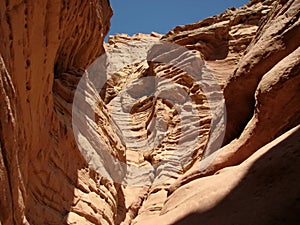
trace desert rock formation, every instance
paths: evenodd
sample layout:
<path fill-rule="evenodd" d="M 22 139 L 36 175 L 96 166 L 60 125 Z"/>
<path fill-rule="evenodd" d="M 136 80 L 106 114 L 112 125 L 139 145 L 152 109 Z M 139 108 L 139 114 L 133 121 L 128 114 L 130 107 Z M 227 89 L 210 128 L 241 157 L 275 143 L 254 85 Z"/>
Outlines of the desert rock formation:
<path fill-rule="evenodd" d="M 17 2 L 8 0 L 0 3 L 0 198 L 0 224 L 185 224 L 298 224 L 300 189 L 299 177 L 300 173 L 300 38 L 300 0 L 252 0 L 246 5 L 238 9 L 232 8 L 219 15 L 191 24 L 177 27 L 163 35 L 155 33 L 130 36 L 123 34 L 109 37 L 108 43 L 103 43 L 110 26 L 112 11 L 108 0 L 77 1 L 24 1 Z M 104 53 L 116 55 L 125 62 L 130 54 L 138 59 L 149 43 L 154 43 L 143 61 L 119 68 L 120 60 L 112 61 L 114 72 L 110 78 L 99 76 L 99 82 L 106 82 L 101 91 L 94 85 L 91 73 L 96 70 L 94 60 Z M 191 65 L 204 74 L 212 74 L 217 84 L 202 80 L 208 86 L 219 86 L 214 89 L 205 89 L 185 70 Z M 210 145 L 210 140 L 219 144 L 211 162 L 200 169 Z M 218 99 L 223 95 L 227 109 L 211 104 L 210 99 Z M 99 154 L 105 159 L 100 170 L 94 167 L 100 161 L 92 155 Z M 80 106 L 91 114 L 83 114 L 74 104 L 74 95 Z M 119 182 L 113 182 L 108 178 L 111 174 L 115 174 Z M 84 142 L 84 146 L 78 147 L 78 138 Z M 217 111 L 216 118 L 210 111 L 215 107 Z M 222 120 L 226 109 L 226 128 Z M 193 115 L 189 114 L 192 107 L 189 100 L 194 104 Z M 175 108 L 176 104 L 183 105 L 182 109 Z M 175 62 L 172 66 L 163 60 Z M 178 153 L 178 146 L 185 150 Z"/>
<path fill-rule="evenodd" d="M 102 43 L 110 25 L 110 19 L 112 12 L 108 1 L 75 1 L 2 1 L 0 5 L 1 29 L 1 75 L 0 84 L 1 124 L 0 129 L 1 151 L 1 169 L 0 220 L 2 224 L 113 224 L 116 218 L 118 192 L 117 187 L 104 181 L 93 171 L 89 169 L 87 164 L 78 151 L 71 126 L 71 108 L 74 89 L 85 68 L 98 56 L 104 52 Z M 122 157 L 122 152 L 115 152 Z"/>

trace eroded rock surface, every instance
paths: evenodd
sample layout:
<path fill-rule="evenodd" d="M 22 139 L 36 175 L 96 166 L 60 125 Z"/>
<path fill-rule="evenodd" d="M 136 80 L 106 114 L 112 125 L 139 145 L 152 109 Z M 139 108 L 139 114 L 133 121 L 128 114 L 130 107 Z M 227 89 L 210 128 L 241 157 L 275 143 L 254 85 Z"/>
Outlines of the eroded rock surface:
<path fill-rule="evenodd" d="M 27 1 L 21 2 L 7 1 L 0 4 L 0 224 L 215 224 L 298 224 L 300 189 L 298 180 L 300 168 L 299 144 L 300 102 L 300 57 L 299 0 L 253 1 L 238 9 L 227 9 L 224 13 L 193 24 L 177 27 L 166 34 L 138 34 L 131 37 L 125 34 L 110 37 L 107 44 L 102 43 L 109 29 L 112 12 L 108 1 Z M 99 81 L 106 83 L 99 91 L 90 74 L 97 67 L 88 66 L 105 51 L 118 56 L 111 61 L 112 77 L 99 76 Z M 185 68 L 192 67 L 204 74 L 214 74 L 219 89 L 204 89 L 217 84 L 202 79 L 203 87 Z M 211 149 L 210 140 L 214 140 L 219 150 L 210 163 L 200 168 L 200 164 Z M 223 93 L 226 105 L 227 127 L 222 120 L 225 109 L 209 101 Z M 118 182 L 111 182 L 111 174 L 117 175 Z M 132 58 L 140 59 L 144 60 L 130 64 Z M 217 114 L 211 114 L 215 106 Z M 101 165 L 100 170 L 93 165 Z M 178 152 L 178 145 L 183 150 Z M 176 105 L 185 106 L 179 109 Z M 74 92 L 76 99 L 74 107 Z"/>
<path fill-rule="evenodd" d="M 299 153 L 299 141 L 300 133 L 299 125 L 258 150 L 250 157 L 238 166 L 224 168 L 212 176 L 208 176 L 200 179 L 196 179 L 178 189 L 169 197 L 164 206 L 159 217 L 154 217 L 147 221 L 139 221 L 139 224 L 148 225 L 157 223 L 162 224 L 219 224 L 223 225 L 234 224 L 298 224 L 299 200 L 299 183 L 297 180 L 299 173 L 300 158 Z"/>
<path fill-rule="evenodd" d="M 0 1 L 0 48 L 1 68 L 0 91 L 1 118 L 0 123 L 0 141 L 1 145 L 0 174 L 1 187 L 0 196 L 0 218 L 1 224 L 114 224 L 117 216 L 118 200 L 118 187 L 102 179 L 97 173 L 90 169 L 78 150 L 74 137 L 71 125 L 71 115 L 73 94 L 78 82 L 86 67 L 98 56 L 104 52 L 103 40 L 109 29 L 112 12 L 108 1 L 70 1 Z M 112 146 L 111 150 L 118 158 L 122 158 L 123 152 Z M 113 132 L 110 138 L 115 138 Z"/>
<path fill-rule="evenodd" d="M 197 180 L 204 182 L 209 178 L 211 183 L 215 179 L 212 175 L 221 169 L 240 164 L 259 149 L 293 127 L 299 124 L 299 39 L 295 40 L 299 34 L 298 26 L 299 20 L 299 1 L 251 1 L 248 5 L 237 9 L 229 9 L 222 14 L 191 25 L 177 27 L 162 37 L 161 40 L 172 42 L 200 53 L 207 67 L 216 78 L 224 92 L 227 110 L 227 125 L 223 146 L 210 166 L 200 169 L 199 162 L 201 162 L 203 152 L 200 147 L 193 159 L 185 170 L 178 171 L 168 168 L 163 170 L 171 179 L 158 186 L 154 183 L 137 196 L 135 202 L 141 205 L 132 224 L 144 224 L 149 219 L 149 224 L 160 223 L 171 224 L 175 223 L 184 224 L 192 221 L 196 224 L 198 213 L 189 220 L 190 211 L 185 209 L 189 203 L 186 199 L 187 203 L 181 207 L 177 201 L 176 192 L 180 196 L 186 196 L 185 192 L 179 191 L 181 186 Z M 132 66 L 122 71 L 118 75 L 128 72 L 125 76 L 128 83 L 109 85 L 112 86 L 124 86 L 136 79 L 147 76 L 167 77 L 185 87 L 188 93 L 194 89 L 192 84 L 187 75 L 168 66 L 149 62 L 144 62 Z M 141 135 L 139 141 L 147 136 L 147 127 L 140 121 L 149 121 L 149 116 L 154 116 L 156 107 L 168 108 L 168 106 L 145 97 L 138 108 L 136 124 L 127 128 L 135 130 L 129 134 L 135 136 Z M 200 129 L 203 134 L 202 144 L 207 143 L 211 126 L 209 107 L 205 110 L 207 99 L 203 98 L 198 104 L 203 107 L 201 113 L 205 121 Z M 146 155 L 140 154 L 140 166 L 145 162 L 155 163 L 154 159 L 164 158 L 163 149 L 169 149 L 171 144 L 167 137 L 162 143 L 162 148 L 158 153 L 155 149 Z M 236 169 L 243 174 L 232 179 L 232 186 L 219 190 L 224 192 L 223 197 L 236 187 L 246 174 L 242 172 L 242 167 Z M 210 189 L 204 193 L 203 189 L 198 190 L 195 184 L 190 192 L 195 191 L 195 195 L 189 200 L 196 202 L 196 196 L 209 195 Z M 209 203 L 214 204 L 219 201 L 213 197 L 208 197 L 201 200 L 204 205 Z M 140 82 L 133 90 L 137 92 L 143 87 L 148 88 L 147 84 Z M 124 37 L 117 36 L 113 38 L 116 43 Z M 153 148 L 145 143 L 141 149 Z M 272 211 L 266 211 L 266 217 L 273 215 Z M 134 38 L 127 37 L 129 46 Z M 128 196 L 132 200 L 132 192 L 124 193 Z M 233 221 L 240 223 L 243 216 Z M 231 180 L 221 176 L 220 180 Z M 177 214 L 186 219 L 179 220 Z M 288 183 L 281 186 L 280 188 L 288 187 Z M 154 176 L 159 175 L 154 170 Z M 140 174 L 144 179 L 146 174 Z M 180 92 L 176 90 L 168 93 Z M 286 113 L 281 112 L 284 107 Z M 296 169 L 292 172 L 297 175 Z M 224 224 L 231 223 L 225 220 Z M 180 73 L 183 78 L 180 81 Z M 277 213 L 275 217 L 281 217 Z M 208 222 L 205 217 L 203 221 Z M 119 115 L 119 120 L 123 117 Z M 207 209 L 213 206 L 209 205 Z"/>

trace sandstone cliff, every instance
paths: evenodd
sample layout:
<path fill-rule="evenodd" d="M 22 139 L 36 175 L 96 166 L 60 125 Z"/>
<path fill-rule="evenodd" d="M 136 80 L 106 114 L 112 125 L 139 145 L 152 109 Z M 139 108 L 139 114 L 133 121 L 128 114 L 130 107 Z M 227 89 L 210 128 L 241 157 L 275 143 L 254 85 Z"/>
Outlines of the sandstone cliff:
<path fill-rule="evenodd" d="M 300 55 L 299 0 L 253 1 L 238 9 L 227 9 L 224 13 L 193 24 L 177 27 L 164 35 L 156 34 L 118 35 L 110 38 L 107 44 L 102 43 L 109 28 L 112 11 L 108 0 L 92 1 L 71 1 L 8 1 L 0 3 L 0 180 L 0 224 L 225 224 L 298 224 L 300 185 L 298 181 L 300 166 L 299 144 L 300 136 Z M 113 61 L 113 67 L 116 71 L 105 81 L 105 85 L 100 91 L 93 85 L 87 73 L 97 69 L 90 64 L 104 52 L 116 55 L 125 63 L 129 56 L 139 58 L 150 43 L 158 43 L 151 46 L 145 60 L 123 67 L 121 61 Z M 205 89 L 184 69 L 190 65 L 196 66 L 204 74 L 212 74 L 218 83 L 204 82 L 207 86 L 219 86 L 215 89 Z M 83 108 L 89 110 L 92 103 L 96 105 L 90 115 L 83 115 L 73 104 L 74 93 Z M 102 155 L 102 151 L 108 153 L 101 169 L 93 167 L 99 162 L 94 157 L 85 158 L 89 153 Z M 205 167 L 201 167 L 210 146 L 214 146 L 219 150 Z M 227 109 L 212 105 L 211 99 L 217 99 L 223 94 Z M 92 138 L 84 141 L 84 147 L 78 147 L 78 140 L 86 134 Z M 117 174 L 118 182 L 112 182 L 105 174 Z M 190 99 L 193 104 L 195 114 L 189 114 L 192 105 L 185 99 Z M 177 103 L 185 106 L 180 110 L 175 107 Z M 210 113 L 215 106 L 218 115 Z M 76 86 L 84 79 L 84 86 Z M 174 64 L 162 63 L 166 59 Z M 185 150 L 178 153 L 178 146 Z M 211 145 L 211 139 L 219 144 Z"/>
<path fill-rule="evenodd" d="M 112 12 L 108 1 L 75 1 L 1 1 L 0 5 L 1 37 L 0 47 L 1 59 L 0 99 L 1 109 L 0 137 L 1 147 L 0 178 L 1 182 L 0 199 L 0 220 L 2 224 L 114 224 L 117 208 L 117 187 L 104 181 L 99 180 L 99 176 L 89 168 L 77 149 L 71 126 L 71 110 L 72 94 L 81 75 L 86 67 L 98 56 L 104 52 L 103 43 L 104 38 L 109 29 Z M 121 151 L 115 153 L 122 155 Z"/>

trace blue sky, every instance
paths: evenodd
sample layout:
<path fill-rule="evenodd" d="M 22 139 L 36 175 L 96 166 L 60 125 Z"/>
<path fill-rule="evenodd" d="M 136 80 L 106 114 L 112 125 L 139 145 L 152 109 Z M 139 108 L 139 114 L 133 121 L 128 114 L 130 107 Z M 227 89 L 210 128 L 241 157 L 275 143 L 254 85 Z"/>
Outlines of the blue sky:
<path fill-rule="evenodd" d="M 165 33 L 178 25 L 182 25 L 192 23 L 211 16 L 218 14 L 231 7 L 238 7 L 246 4 L 249 0 L 174 0 L 109 0 L 114 11 L 114 15 L 111 20 L 111 28 L 109 34 L 126 33 L 131 35 L 137 33 L 150 33 L 153 31 L 164 34 Z"/>

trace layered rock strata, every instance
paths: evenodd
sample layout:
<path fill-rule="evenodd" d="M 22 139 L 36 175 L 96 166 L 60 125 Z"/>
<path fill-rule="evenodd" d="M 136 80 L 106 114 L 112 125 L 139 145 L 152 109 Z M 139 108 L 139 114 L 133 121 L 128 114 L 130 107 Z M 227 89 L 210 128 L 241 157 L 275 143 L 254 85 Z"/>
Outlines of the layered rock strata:
<path fill-rule="evenodd" d="M 109 28 L 112 11 L 108 1 L 8 1 L 0 3 L 0 212 L 0 224 L 233 224 L 298 224 L 300 189 L 298 179 L 299 175 L 300 73 L 300 35 L 299 20 L 300 0 L 252 1 L 238 9 L 232 8 L 217 16 L 211 17 L 193 24 L 176 27 L 165 35 L 156 34 L 118 35 L 110 37 L 107 44 L 102 43 Z M 104 84 L 99 90 L 92 77 L 93 70 L 99 70 L 92 62 L 106 51 L 107 57 L 115 55 L 109 68 L 113 71 L 110 77 L 98 76 L 96 80 Z M 202 87 L 186 68 L 192 66 L 203 75 L 212 73 L 217 83 L 202 80 Z M 223 93 L 226 106 L 226 126 L 222 120 L 225 108 L 212 104 L 211 100 Z M 208 164 L 203 164 L 210 149 L 210 139 L 219 144 Z M 218 89 L 204 89 L 218 83 Z M 144 59 L 133 63 L 131 58 Z"/>
<path fill-rule="evenodd" d="M 190 25 L 177 27 L 162 37 L 161 40 L 175 43 L 199 52 L 204 60 L 207 67 L 217 79 L 224 92 L 227 111 L 227 125 L 223 147 L 219 152 L 212 164 L 203 170 L 199 170 L 199 162 L 201 162 L 201 150 L 197 151 L 187 170 L 168 173 L 170 179 L 161 185 L 152 185 L 139 195 L 133 203 L 136 207 L 143 202 L 133 223 L 144 224 L 147 219 L 156 218 L 151 222 L 162 223 L 167 217 L 161 215 L 167 214 L 178 219 L 166 203 L 175 199 L 177 189 L 181 186 L 199 178 L 212 175 L 223 168 L 240 164 L 261 147 L 295 126 L 299 123 L 299 88 L 298 77 L 299 73 L 298 34 L 298 23 L 299 1 L 284 1 L 251 1 L 248 5 L 237 9 L 229 9 L 222 14 Z M 131 72 L 127 76 L 128 82 L 144 76 L 164 76 L 178 81 L 180 71 L 173 70 L 169 66 L 143 62 L 131 67 Z M 147 128 L 140 121 L 147 121 L 153 109 L 153 101 L 146 98 L 140 105 L 141 109 L 144 105 L 149 105 L 146 110 L 139 111 L 137 123 L 128 129 L 133 129 L 139 135 L 141 130 L 147 134 Z M 139 156 L 139 163 L 149 162 L 156 163 L 152 160 L 159 156 L 163 159 L 166 155 L 160 155 L 155 150 L 148 154 Z M 208 116 L 205 123 L 208 131 L 200 143 L 205 144 L 208 140 L 211 123 L 208 113 L 203 110 L 201 116 Z M 111 39 L 112 46 L 125 37 L 117 36 Z M 189 210 L 185 212 L 184 207 L 174 206 L 181 209 L 183 218 L 188 215 Z M 129 46 L 131 42 L 136 37 L 127 37 Z M 205 107 L 205 97 L 200 105 Z M 287 109 L 286 114 L 281 113 L 283 108 Z M 132 194 L 127 193 L 128 198 L 132 200 Z M 176 223 L 174 219 L 165 224 Z M 160 107 L 161 103 L 156 103 L 154 107 Z M 149 87 L 140 82 L 141 87 Z M 170 142 L 166 141 L 166 146 L 171 146 Z M 181 192 L 179 195 L 185 196 L 185 192 Z M 201 190 L 196 193 L 201 196 Z M 193 217 L 194 224 L 197 218 Z M 166 104 L 162 108 L 167 109 Z M 135 90 L 138 92 L 138 86 Z"/>
<path fill-rule="evenodd" d="M 0 118 L 0 141 L 1 145 L 0 170 L 1 189 L 0 194 L 0 224 L 115 224 L 119 202 L 119 187 L 105 180 L 90 168 L 79 152 L 75 141 L 71 124 L 71 116 L 73 95 L 78 82 L 86 67 L 98 56 L 104 52 L 103 41 L 109 29 L 112 12 L 109 1 L 70 1 L 0 1 L 0 55 L 1 61 L 0 100 L 1 109 Z M 122 150 L 111 146 L 110 150 L 119 158 L 124 157 Z M 106 126 L 101 129 L 110 130 Z M 115 136 L 112 132 L 111 136 L 112 140 Z M 105 114 L 104 109 L 99 114 Z"/>

